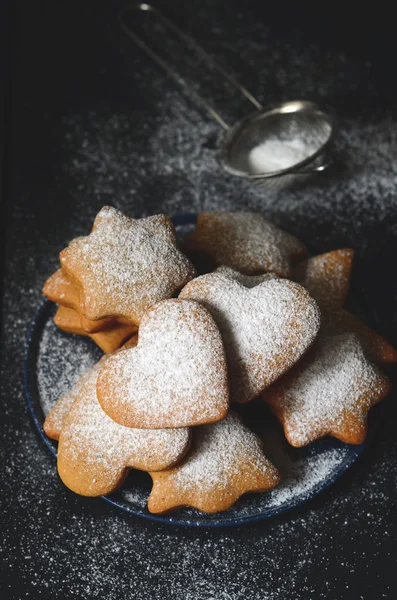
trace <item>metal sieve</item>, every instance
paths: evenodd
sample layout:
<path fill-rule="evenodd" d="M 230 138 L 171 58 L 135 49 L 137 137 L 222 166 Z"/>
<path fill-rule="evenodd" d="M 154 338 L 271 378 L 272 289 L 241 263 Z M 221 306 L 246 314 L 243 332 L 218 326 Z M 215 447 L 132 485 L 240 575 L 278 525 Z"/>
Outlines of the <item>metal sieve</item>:
<path fill-rule="evenodd" d="M 330 165 L 329 146 L 335 134 L 337 122 L 335 115 L 331 109 L 324 110 L 313 102 L 302 100 L 286 102 L 270 107 L 263 107 L 256 98 L 191 38 L 182 31 L 156 8 L 146 3 L 139 3 L 125 7 L 119 15 L 119 22 L 123 31 L 147 54 L 186 92 L 193 101 L 216 121 L 225 131 L 218 156 L 222 166 L 229 174 L 277 187 L 309 175 L 323 171 Z M 255 112 L 231 127 L 217 110 L 213 108 L 209 102 L 195 91 L 171 66 L 131 29 L 125 20 L 126 15 L 135 11 L 148 12 L 170 30 L 220 74 L 233 86 L 256 108 Z"/>

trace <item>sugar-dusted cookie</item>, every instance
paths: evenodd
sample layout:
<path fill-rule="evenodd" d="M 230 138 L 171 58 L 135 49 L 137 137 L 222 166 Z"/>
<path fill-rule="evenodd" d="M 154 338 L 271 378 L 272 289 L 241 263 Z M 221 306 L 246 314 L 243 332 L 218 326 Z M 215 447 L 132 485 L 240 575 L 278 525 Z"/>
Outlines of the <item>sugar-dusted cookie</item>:
<path fill-rule="evenodd" d="M 136 331 L 137 327 L 133 324 L 116 323 L 112 326 L 100 332 L 89 334 L 82 328 L 78 312 L 74 310 L 60 305 L 54 317 L 55 324 L 63 331 L 78 335 L 84 335 L 88 336 L 106 353 L 110 353 L 121 347 Z"/>
<path fill-rule="evenodd" d="M 180 294 L 180 298 L 195 300 L 201 303 L 210 311 L 221 331 L 228 362 L 231 401 L 248 402 L 254 398 L 292 366 L 308 349 L 314 341 L 320 325 L 320 312 L 315 302 L 304 288 L 298 284 L 284 279 L 270 278 L 250 289 L 235 280 L 220 273 L 215 272 L 201 276 L 187 284 Z"/>
<path fill-rule="evenodd" d="M 244 493 L 270 490 L 279 483 L 280 478 L 277 470 L 264 455 L 260 439 L 246 427 L 236 413 L 230 412 L 226 419 L 218 423 L 207 425 L 193 429 L 191 449 L 183 461 L 171 468 L 157 473 L 150 473 L 153 481 L 153 486 L 148 503 L 149 511 L 153 513 L 163 513 L 176 508 L 189 506 L 208 513 L 214 513 L 226 510 Z"/>
<path fill-rule="evenodd" d="M 171 219 L 164 214 L 140 219 L 132 219 L 111 207 L 103 207 L 97 218 L 90 236 L 74 239 L 66 249 L 61 252 L 60 259 L 63 270 L 77 281 L 81 287 L 80 296 L 80 312 L 91 321 L 109 317 L 123 318 L 137 325 L 148 308 L 160 300 L 172 297 L 174 293 L 195 275 L 194 267 L 177 247 L 175 231 Z"/>
<path fill-rule="evenodd" d="M 184 300 L 171 299 L 157 304 L 148 311 L 141 321 L 137 348 L 125 350 L 111 357 L 102 368 L 98 377 L 97 390 L 99 402 L 107 414 L 118 423 L 131 427 L 152 428 L 177 427 L 205 424 L 223 419 L 227 415 L 229 401 L 226 359 L 220 333 L 213 319 L 207 310 L 195 302 Z"/>
<path fill-rule="evenodd" d="M 350 444 L 359 444 L 364 441 L 367 430 L 367 415 L 370 408 L 381 400 L 390 392 L 391 387 L 390 380 L 366 359 L 359 341 L 353 334 L 342 334 L 335 336 L 320 335 L 312 349 L 308 354 L 297 366 L 271 387 L 263 395 L 263 399 L 279 419 L 283 426 L 286 437 L 290 444 L 296 447 L 304 446 L 326 435 L 330 435 Z"/>
<path fill-rule="evenodd" d="M 65 307 L 78 311 L 80 307 L 80 291 L 79 286 L 76 281 L 65 273 L 62 269 L 58 269 L 46 282 L 43 288 L 43 292 L 46 297 L 53 302 Z M 106 329 L 116 322 L 114 318 L 106 318 L 93 321 L 79 313 L 82 332 L 93 333 Z"/>
<path fill-rule="evenodd" d="M 55 303 L 78 310 L 79 306 L 79 287 L 68 277 L 66 273 L 60 268 L 48 278 L 43 287 L 43 294 L 50 300 Z"/>
<path fill-rule="evenodd" d="M 68 413 L 74 401 L 80 394 L 85 385 L 93 379 L 93 373 L 96 373 L 95 378 L 95 383 L 99 366 L 99 362 L 90 369 L 83 373 L 70 391 L 61 396 L 49 412 L 43 424 L 43 429 L 47 436 L 52 439 L 58 441 L 62 428 L 64 419 Z M 128 348 L 136 346 L 138 339 L 138 335 L 134 334 L 124 345 L 123 348 Z M 102 364 L 107 357 L 103 357 L 100 362 Z"/>
<path fill-rule="evenodd" d="M 322 309 L 330 309 L 343 307 L 348 294 L 354 253 L 353 249 L 339 249 L 309 258 L 296 264 L 293 271 L 293 279 L 302 285 L 306 288 Z"/>
<path fill-rule="evenodd" d="M 185 238 L 183 248 L 187 254 L 192 256 L 203 255 L 211 261 L 214 267 L 222 265 L 230 266 L 240 272 L 249 275 L 261 273 L 268 271 L 273 272 L 280 276 L 287 277 L 291 275 L 291 263 L 306 256 L 307 251 L 303 244 L 295 237 L 279 228 L 259 213 L 203 212 L 198 215 L 196 230 Z"/>
<path fill-rule="evenodd" d="M 381 366 L 387 366 L 397 363 L 397 351 L 381 336 L 362 322 L 352 314 L 343 309 L 335 310 L 323 312 L 323 318 L 322 331 L 332 335 L 351 332 L 354 333 L 361 343 L 363 350 L 368 359 Z"/>
<path fill-rule="evenodd" d="M 96 394 L 96 381 L 100 365 L 110 359 L 105 357 L 86 373 L 69 395 L 69 401 L 73 396 L 73 403 L 65 415 L 66 398 L 62 410 L 63 414 L 54 427 L 60 427 L 58 451 L 58 472 L 65 485 L 75 492 L 87 496 L 98 496 L 112 492 L 123 482 L 128 472 L 128 467 L 149 471 L 167 468 L 182 458 L 188 449 L 190 442 L 190 433 L 188 428 L 147 430 L 127 428 L 117 424 L 104 413 L 98 402 Z"/>

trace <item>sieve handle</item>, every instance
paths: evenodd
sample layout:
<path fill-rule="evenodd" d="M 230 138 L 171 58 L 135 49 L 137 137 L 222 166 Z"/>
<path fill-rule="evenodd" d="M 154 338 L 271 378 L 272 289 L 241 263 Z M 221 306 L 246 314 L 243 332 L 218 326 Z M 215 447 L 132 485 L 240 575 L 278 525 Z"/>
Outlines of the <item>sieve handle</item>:
<path fill-rule="evenodd" d="M 151 5 L 146 3 L 138 3 L 128 6 L 122 10 L 118 17 L 121 28 L 131 40 L 135 43 L 172 78 L 177 85 L 188 92 L 197 105 L 204 109 L 223 129 L 228 130 L 229 126 L 223 118 L 206 100 L 187 84 L 185 80 L 144 41 L 137 35 L 132 30 L 125 22 L 124 18 L 126 14 L 136 11 L 146 12 L 150 13 L 175 34 L 189 47 L 191 48 L 213 68 L 215 69 L 248 100 L 259 110 L 263 107 L 248 90 L 244 87 L 230 74 L 219 64 L 189 36 L 182 31 L 171 21 L 158 10 Z"/>

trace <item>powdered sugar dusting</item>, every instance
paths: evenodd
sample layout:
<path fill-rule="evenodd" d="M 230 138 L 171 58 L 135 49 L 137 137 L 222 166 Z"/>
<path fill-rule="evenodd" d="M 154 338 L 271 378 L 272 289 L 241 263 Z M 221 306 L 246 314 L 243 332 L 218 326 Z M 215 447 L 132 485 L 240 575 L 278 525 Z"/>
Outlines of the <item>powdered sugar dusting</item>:
<path fill-rule="evenodd" d="M 248 288 L 252 288 L 261 283 L 268 280 L 278 278 L 275 274 L 271 273 L 267 273 L 259 275 L 245 275 L 229 267 L 223 265 L 217 268 L 215 272 L 227 278 L 236 280 L 243 285 Z"/>
<path fill-rule="evenodd" d="M 91 234 L 87 237 L 74 239 L 61 254 L 61 264 L 82 285 L 81 311 L 90 319 L 96 319 L 110 315 L 121 316 L 138 323 L 148 308 L 158 301 L 170 297 L 194 275 L 194 269 L 185 256 L 177 249 L 175 233 L 171 220 L 165 214 L 137 220 L 130 218 L 111 207 L 104 207 L 98 214 Z"/>
<path fill-rule="evenodd" d="M 370 407 L 382 398 L 390 390 L 388 380 L 370 363 L 366 360 L 358 339 L 353 334 L 345 334 L 331 337 L 320 336 L 310 355 L 292 372 L 288 374 L 264 395 L 265 400 L 277 413 L 282 415 L 287 436 L 291 443 L 297 446 L 305 445 L 328 433 L 350 437 L 346 432 L 346 427 L 353 438 L 363 425 L 363 420 Z"/>
<path fill-rule="evenodd" d="M 192 448 L 186 460 L 181 465 L 176 467 L 170 478 L 181 490 L 185 491 L 197 486 L 205 496 L 210 489 L 227 489 L 233 486 L 233 480 L 240 475 L 246 480 L 248 487 L 251 476 L 253 481 L 258 471 L 269 476 L 272 469 L 269 461 L 265 459 L 259 440 L 241 421 L 234 412 L 230 412 L 226 419 L 218 423 L 206 425 L 194 431 L 193 436 Z M 249 473 L 245 467 L 249 464 L 251 469 Z"/>
<path fill-rule="evenodd" d="M 138 346 L 111 357 L 102 370 L 98 379 L 98 396 L 103 409 L 119 423 L 137 427 L 179 427 L 217 421 L 225 416 L 228 406 L 228 390 L 226 361 L 221 336 L 210 314 L 194 301 L 168 300 L 158 304 L 145 315 L 140 325 Z"/>
<path fill-rule="evenodd" d="M 221 331 L 228 361 L 231 399 L 238 402 L 247 402 L 255 397 L 297 361 L 313 342 L 320 324 L 320 317 L 318 307 L 306 291 L 295 283 L 280 279 L 269 279 L 251 289 L 245 287 L 237 281 L 224 276 L 220 273 L 210 273 L 193 280 L 182 291 L 179 297 L 193 299 L 205 305 L 213 316 Z"/>
<path fill-rule="evenodd" d="M 196 231 L 187 237 L 183 246 L 187 252 L 201 252 L 210 257 L 213 262 L 214 266 L 226 265 L 246 274 L 253 274 L 269 271 L 285 277 L 289 276 L 291 268 L 290 262 L 306 255 L 306 250 L 304 246 L 297 238 L 282 230 L 258 213 L 242 212 L 238 213 L 218 212 L 207 212 L 198 214 Z"/>

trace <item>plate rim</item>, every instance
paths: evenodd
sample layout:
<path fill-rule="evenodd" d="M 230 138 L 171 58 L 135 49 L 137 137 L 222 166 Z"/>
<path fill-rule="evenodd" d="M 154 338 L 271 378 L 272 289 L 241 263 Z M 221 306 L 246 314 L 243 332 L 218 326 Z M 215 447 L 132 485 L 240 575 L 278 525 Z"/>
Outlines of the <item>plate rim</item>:
<path fill-rule="evenodd" d="M 230 517 L 208 520 L 200 520 L 190 519 L 180 520 L 173 517 L 171 512 L 165 515 L 158 515 L 132 508 L 127 504 L 110 496 L 100 496 L 99 498 L 109 504 L 129 514 L 154 522 L 173 526 L 208 529 L 239 526 L 260 521 L 264 521 L 292 510 L 308 502 L 329 488 L 349 470 L 358 459 L 370 443 L 376 432 L 374 427 L 368 431 L 366 439 L 362 444 L 355 446 L 346 444 L 348 451 L 347 455 L 337 468 L 326 479 L 319 482 L 310 490 L 299 495 L 292 501 L 287 501 L 274 508 L 270 507 L 264 512 L 238 517 Z M 41 420 L 35 409 L 35 402 L 32 394 L 31 383 L 31 366 L 34 361 L 35 337 L 40 326 L 40 321 L 53 304 L 50 300 L 45 299 L 39 306 L 30 325 L 25 344 L 24 361 L 23 368 L 25 397 L 30 415 L 42 441 L 53 457 L 57 459 L 57 453 L 54 445 L 44 432 Z M 175 226 L 194 225 L 197 218 L 197 213 L 178 213 L 171 218 Z M 227 511 L 218 514 L 225 515 Z"/>

